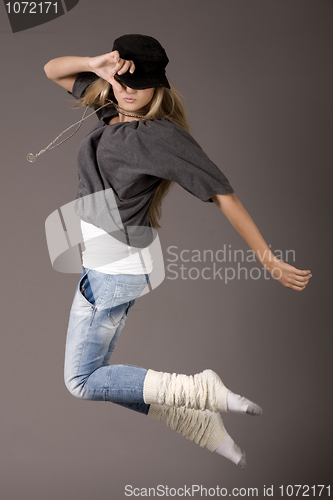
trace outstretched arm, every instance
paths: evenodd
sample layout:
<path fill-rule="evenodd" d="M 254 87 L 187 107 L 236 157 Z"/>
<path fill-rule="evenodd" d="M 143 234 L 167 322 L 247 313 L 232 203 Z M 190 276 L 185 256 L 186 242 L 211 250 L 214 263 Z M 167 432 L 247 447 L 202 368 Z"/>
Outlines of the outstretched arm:
<path fill-rule="evenodd" d="M 135 67 L 133 61 L 123 60 L 120 56 L 118 51 L 114 51 L 103 55 L 92 57 L 67 56 L 56 58 L 51 60 L 44 66 L 44 70 L 48 78 L 52 80 L 59 85 L 71 92 L 78 73 L 83 72 L 93 72 L 98 76 L 104 79 L 114 86 L 117 90 L 121 91 L 121 84 L 114 78 L 116 73 L 121 75 L 129 70 L 133 74 Z"/>
<path fill-rule="evenodd" d="M 271 274 L 277 280 L 286 287 L 298 291 L 302 291 L 306 286 L 312 276 L 310 270 L 300 270 L 280 260 L 272 253 L 251 217 L 235 194 L 232 193 L 223 195 L 218 194 L 211 197 L 214 202 L 224 214 L 232 225 L 248 245 L 254 252 L 257 258 L 261 263 Z"/>

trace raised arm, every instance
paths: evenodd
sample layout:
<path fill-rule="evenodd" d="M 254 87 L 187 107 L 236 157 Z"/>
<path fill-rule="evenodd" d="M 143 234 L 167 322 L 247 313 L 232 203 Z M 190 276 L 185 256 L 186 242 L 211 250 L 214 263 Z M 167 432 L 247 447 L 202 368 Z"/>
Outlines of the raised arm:
<path fill-rule="evenodd" d="M 93 72 L 98 76 L 104 79 L 114 86 L 120 92 L 122 88 L 120 84 L 114 77 L 116 73 L 123 74 L 129 70 L 132 74 L 136 68 L 132 61 L 121 59 L 117 50 L 106 54 L 94 57 L 64 56 L 50 60 L 44 67 L 45 72 L 47 77 L 67 90 L 71 92 L 78 73 L 83 72 Z"/>
<path fill-rule="evenodd" d="M 272 253 L 251 217 L 238 198 L 233 193 L 222 195 L 218 194 L 211 197 L 214 202 L 224 214 L 232 225 L 248 245 L 254 252 L 257 258 L 261 263 L 271 274 L 274 278 L 286 287 L 298 291 L 302 291 L 306 286 L 312 276 L 310 270 L 300 270 L 280 260 Z"/>

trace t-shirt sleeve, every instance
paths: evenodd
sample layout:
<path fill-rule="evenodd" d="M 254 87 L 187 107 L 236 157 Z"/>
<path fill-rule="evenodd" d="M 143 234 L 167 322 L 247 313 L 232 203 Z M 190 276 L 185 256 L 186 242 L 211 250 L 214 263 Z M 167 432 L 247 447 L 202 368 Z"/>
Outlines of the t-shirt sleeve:
<path fill-rule="evenodd" d="M 81 98 L 86 90 L 90 84 L 94 82 L 98 77 L 95 73 L 91 72 L 83 72 L 78 74 L 73 86 L 72 92 L 68 92 L 73 95 L 74 98 L 79 99 Z"/>
<path fill-rule="evenodd" d="M 150 151 L 149 155 L 152 160 L 149 164 L 151 169 L 150 174 L 176 182 L 187 191 L 201 200 L 205 202 L 212 202 L 211 196 L 215 194 L 227 194 L 235 192 L 224 173 L 209 158 L 200 146 L 190 134 L 181 128 L 166 120 L 146 121 L 147 128 L 151 127 L 150 141 L 144 145 L 149 147 Z"/>

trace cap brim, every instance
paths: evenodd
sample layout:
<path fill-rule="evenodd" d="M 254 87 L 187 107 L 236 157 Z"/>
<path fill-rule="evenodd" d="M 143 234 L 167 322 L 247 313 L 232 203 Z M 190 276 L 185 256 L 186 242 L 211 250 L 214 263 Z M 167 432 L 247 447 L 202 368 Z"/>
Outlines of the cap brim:
<path fill-rule="evenodd" d="M 170 89 L 170 85 L 167 79 L 165 73 L 158 76 L 142 75 L 135 74 L 135 71 L 132 75 L 128 70 L 126 73 L 121 75 L 117 75 L 117 77 L 120 81 L 120 82 L 129 87 L 136 90 L 141 90 L 149 88 L 164 87 Z"/>

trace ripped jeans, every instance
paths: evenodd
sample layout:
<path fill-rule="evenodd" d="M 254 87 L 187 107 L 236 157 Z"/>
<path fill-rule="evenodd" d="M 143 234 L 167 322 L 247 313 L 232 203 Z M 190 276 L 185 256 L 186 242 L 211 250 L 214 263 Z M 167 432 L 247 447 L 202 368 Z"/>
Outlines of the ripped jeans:
<path fill-rule="evenodd" d="M 109 401 L 145 414 L 149 413 L 149 405 L 145 404 L 143 398 L 143 385 L 147 370 L 142 368 L 130 365 L 109 365 L 109 361 L 116 342 L 124 326 L 129 310 L 148 283 L 149 274 L 132 275 L 128 274 L 111 275 L 84 268 L 75 295 L 71 310 L 67 335 L 65 359 L 65 385 L 74 396 L 88 400 Z"/>

